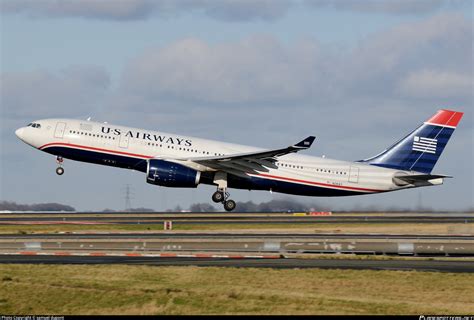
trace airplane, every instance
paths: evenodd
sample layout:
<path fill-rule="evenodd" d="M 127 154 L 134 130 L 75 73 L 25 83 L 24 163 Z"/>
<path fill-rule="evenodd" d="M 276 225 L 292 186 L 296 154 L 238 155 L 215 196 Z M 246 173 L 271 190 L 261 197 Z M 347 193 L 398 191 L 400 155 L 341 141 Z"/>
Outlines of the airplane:
<path fill-rule="evenodd" d="M 229 188 L 258 190 L 308 196 L 341 196 L 364 195 L 442 184 L 450 176 L 430 173 L 462 117 L 463 112 L 442 109 L 407 135 L 374 157 L 353 162 L 296 154 L 311 147 L 316 137 L 311 136 L 289 147 L 271 150 L 148 130 L 77 119 L 47 119 L 35 121 L 15 131 L 16 137 L 35 148 L 55 156 L 58 164 L 56 171 L 58 175 L 64 175 L 63 158 L 73 160 L 135 170 L 146 173 L 146 182 L 158 186 L 181 188 L 195 188 L 200 184 L 215 185 L 217 189 L 212 196 L 214 203 L 222 203 L 226 212 L 236 209 L 236 202 L 230 199 Z"/>

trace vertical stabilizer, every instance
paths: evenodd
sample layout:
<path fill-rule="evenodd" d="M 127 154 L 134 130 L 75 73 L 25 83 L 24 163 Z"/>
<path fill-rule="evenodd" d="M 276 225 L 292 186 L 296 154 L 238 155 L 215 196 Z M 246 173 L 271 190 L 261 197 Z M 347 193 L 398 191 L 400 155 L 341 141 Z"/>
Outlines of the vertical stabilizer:
<path fill-rule="evenodd" d="M 425 122 L 412 132 L 378 155 L 374 157 L 363 161 L 373 165 L 395 169 L 414 171 L 430 174 L 463 115 L 463 112 L 448 110 L 439 110 L 435 115 Z"/>

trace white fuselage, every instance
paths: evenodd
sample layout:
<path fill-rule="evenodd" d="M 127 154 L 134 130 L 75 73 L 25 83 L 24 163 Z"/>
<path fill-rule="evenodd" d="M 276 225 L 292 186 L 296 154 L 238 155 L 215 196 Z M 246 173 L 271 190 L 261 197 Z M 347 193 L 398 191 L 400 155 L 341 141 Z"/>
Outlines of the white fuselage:
<path fill-rule="evenodd" d="M 203 173 L 213 174 L 217 170 L 194 162 L 188 159 L 262 151 L 263 149 L 242 145 L 233 144 L 142 129 L 133 128 L 97 122 L 66 119 L 47 119 L 34 122 L 40 127 L 29 126 L 18 129 L 16 133 L 21 140 L 38 149 L 58 156 L 75 160 L 139 170 L 145 172 L 146 163 L 151 159 L 161 159 L 182 164 Z M 264 172 L 260 171 L 247 174 L 248 178 L 259 185 L 255 189 L 266 190 L 294 194 L 322 196 L 364 194 L 392 191 L 412 187 L 413 185 L 400 186 L 394 183 L 393 178 L 396 173 L 407 172 L 380 167 L 364 163 L 342 161 L 297 154 L 288 154 L 278 158 L 274 168 L 270 168 Z M 251 188 L 252 184 L 236 184 L 237 188 Z M 213 184 L 212 179 L 204 183 Z M 319 194 L 315 189 L 324 191 Z M 189 160 L 178 160 L 185 158 Z"/>

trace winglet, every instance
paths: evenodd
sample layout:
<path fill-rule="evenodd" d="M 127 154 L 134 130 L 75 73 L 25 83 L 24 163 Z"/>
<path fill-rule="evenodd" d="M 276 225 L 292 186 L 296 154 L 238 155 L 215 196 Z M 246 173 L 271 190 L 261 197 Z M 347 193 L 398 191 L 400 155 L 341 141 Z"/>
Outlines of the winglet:
<path fill-rule="evenodd" d="M 305 139 L 294 145 L 293 147 L 298 148 L 306 149 L 311 147 L 312 143 L 314 142 L 315 138 L 314 136 L 310 136 Z"/>

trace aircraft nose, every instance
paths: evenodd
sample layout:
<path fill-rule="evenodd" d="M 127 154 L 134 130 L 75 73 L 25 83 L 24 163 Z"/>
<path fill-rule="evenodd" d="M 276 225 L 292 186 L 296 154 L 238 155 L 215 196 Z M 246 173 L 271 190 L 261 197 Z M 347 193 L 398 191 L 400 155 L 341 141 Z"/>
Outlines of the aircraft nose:
<path fill-rule="evenodd" d="M 23 140 L 23 136 L 24 128 L 20 128 L 16 130 L 15 133 L 18 138 L 22 140 Z"/>

